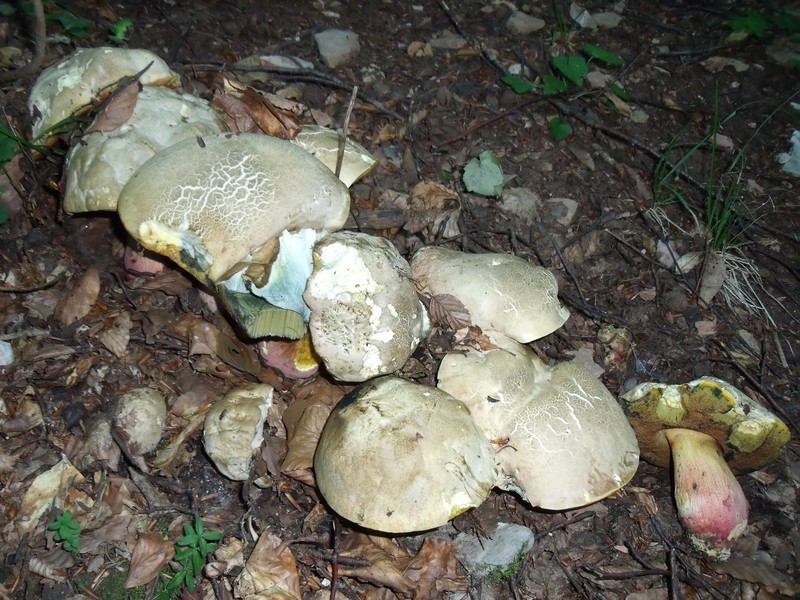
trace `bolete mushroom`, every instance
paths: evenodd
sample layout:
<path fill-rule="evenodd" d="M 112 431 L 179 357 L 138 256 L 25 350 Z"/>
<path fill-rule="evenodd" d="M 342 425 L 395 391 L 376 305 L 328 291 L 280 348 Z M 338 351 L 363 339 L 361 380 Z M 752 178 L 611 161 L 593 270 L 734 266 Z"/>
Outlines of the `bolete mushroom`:
<path fill-rule="evenodd" d="M 422 247 L 411 259 L 412 274 L 422 293 L 432 296 L 448 294 L 458 299 L 469 312 L 472 323 L 485 331 L 497 331 L 523 344 L 545 336 L 562 326 L 570 314 L 558 301 L 556 279 L 550 272 L 519 257 L 498 253 L 470 254 L 438 247 Z"/>
<path fill-rule="evenodd" d="M 203 444 L 207 454 L 223 475 L 234 480 L 248 480 L 253 457 L 264 441 L 263 430 L 268 411 L 272 404 L 273 388 L 266 384 L 254 384 L 249 386 L 232 390 L 212 406 L 206 416 L 204 427 Z"/>
<path fill-rule="evenodd" d="M 291 141 L 325 164 L 331 171 L 335 172 L 338 158 L 341 139 L 341 134 L 332 129 L 315 125 L 305 125 Z M 377 162 L 363 146 L 348 137 L 345 142 L 339 178 L 349 187 L 356 181 L 366 175 Z"/>
<path fill-rule="evenodd" d="M 488 333 L 493 349 L 457 348 L 445 355 L 438 372 L 438 387 L 460 400 L 468 407 L 477 425 L 498 448 L 497 458 L 502 474 L 497 487 L 516 492 L 533 506 L 554 510 L 563 510 L 582 506 L 605 498 L 626 484 L 637 470 L 639 456 L 636 438 L 617 401 L 597 378 L 575 361 L 559 363 L 552 367 L 545 364 L 526 346 L 497 333 Z"/>
<path fill-rule="evenodd" d="M 304 298 L 311 311 L 309 325 L 314 349 L 332 375 L 343 381 L 358 382 L 395 371 L 402 366 L 427 334 L 428 320 L 426 311 L 419 299 L 410 275 L 410 266 L 387 239 L 350 231 L 340 231 L 326 236 L 314 246 L 314 269 L 307 283 Z"/>
<path fill-rule="evenodd" d="M 311 249 L 317 236 L 303 233 L 336 230 L 342 227 L 349 214 L 349 193 L 347 188 L 324 164 L 296 145 L 270 136 L 255 134 L 217 134 L 179 142 L 159 152 L 136 171 L 120 193 L 118 210 L 124 226 L 144 247 L 170 258 L 202 282 L 216 289 L 223 301 L 248 334 L 256 338 L 271 336 L 300 338 L 306 330 L 302 292 L 307 275 L 311 270 Z M 290 251 L 292 268 L 277 268 L 281 273 L 293 279 L 294 294 L 284 294 L 282 285 L 271 301 L 253 292 L 268 285 L 271 265 L 284 244 L 299 248 L 297 256 Z M 280 295 L 289 299 L 286 306 L 272 304 Z M 305 276 L 299 271 L 301 264 L 306 271 Z"/>
<path fill-rule="evenodd" d="M 89 132 L 68 152 L 66 167 L 66 187 L 63 205 L 66 212 L 71 213 L 105 210 L 116 210 L 119 193 L 138 167 L 160 150 L 182 140 L 224 131 L 226 127 L 220 114 L 204 100 L 188 94 L 181 94 L 169 88 L 145 86 L 139 93 L 132 113 L 127 121 L 113 131 L 100 131 L 90 127 Z"/>
<path fill-rule="evenodd" d="M 482 503 L 487 497 L 497 478 L 494 450 L 488 440 L 477 428 L 464 404 L 438 389 L 387 375 L 362 384 L 345 396 L 334 409 L 323 428 L 314 458 L 316 484 L 329 506 L 341 516 L 366 528 L 389 533 L 420 531 L 438 527 L 463 512 Z"/>
<path fill-rule="evenodd" d="M 748 521 L 748 503 L 735 475 L 759 469 L 776 460 L 790 437 L 788 427 L 772 413 L 729 383 L 713 377 L 703 377 L 683 385 L 643 383 L 624 394 L 621 399 L 623 408 L 637 435 L 643 459 L 664 468 L 672 465 L 675 502 L 679 519 L 696 549 L 713 558 L 726 560 L 735 541 L 746 529 Z"/>
<path fill-rule="evenodd" d="M 67 118 L 90 108 L 93 101 L 112 91 L 113 84 L 125 77 L 130 77 L 138 74 L 140 82 L 144 85 L 158 85 L 176 87 L 180 84 L 180 77 L 158 56 L 146 50 L 105 47 L 78 49 L 60 62 L 45 69 L 40 75 L 31 90 L 29 98 L 29 110 L 33 117 L 32 138 L 37 139 L 49 129 Z"/>

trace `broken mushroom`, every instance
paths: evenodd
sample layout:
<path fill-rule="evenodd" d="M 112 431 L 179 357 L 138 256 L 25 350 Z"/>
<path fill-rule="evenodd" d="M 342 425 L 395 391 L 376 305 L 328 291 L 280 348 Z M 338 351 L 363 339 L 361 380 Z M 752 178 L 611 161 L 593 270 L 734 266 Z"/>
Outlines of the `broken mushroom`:
<path fill-rule="evenodd" d="M 225 131 L 223 117 L 204 100 L 163 87 L 144 87 L 138 94 L 133 112 L 127 120 L 112 131 L 100 131 L 91 126 L 88 133 L 71 148 L 67 156 L 64 210 L 69 213 L 116 209 L 120 192 L 137 168 L 158 151 L 181 140 Z"/>
<path fill-rule="evenodd" d="M 545 336 L 562 326 L 569 316 L 568 311 L 559 303 L 556 278 L 546 269 L 534 265 L 522 258 L 507 254 L 494 253 L 470 254 L 438 247 L 423 247 L 411 259 L 412 272 L 422 294 L 433 296 L 447 294 L 456 297 L 469 312 L 471 323 L 486 331 L 497 331 L 523 344 Z"/>
<path fill-rule="evenodd" d="M 465 405 L 439 389 L 388 376 L 364 383 L 345 396 L 334 409 L 323 428 L 314 458 L 314 472 L 319 489 L 329 506 L 341 516 L 363 527 L 389 533 L 420 531 L 438 527 L 468 509 L 479 505 L 486 499 L 497 478 L 494 452 L 490 443 L 476 427 Z"/>
<path fill-rule="evenodd" d="M 233 480 L 248 480 L 253 458 L 264 441 L 263 430 L 268 411 L 272 404 L 273 388 L 266 384 L 254 384 L 247 387 L 234 389 L 213 405 L 206 416 L 204 427 L 203 443 L 207 454 L 223 475 Z"/>
<path fill-rule="evenodd" d="M 305 125 L 291 141 L 305 150 L 322 162 L 333 172 L 335 172 L 341 143 L 341 134 L 333 129 L 314 125 Z M 368 173 L 377 162 L 365 148 L 348 137 L 345 142 L 339 177 L 348 188 L 356 181 Z"/>
<path fill-rule="evenodd" d="M 166 422 L 166 405 L 165 400 L 161 393 L 151 388 L 137 388 L 127 392 L 118 399 L 114 416 L 114 425 L 118 440 L 122 444 L 127 455 L 135 460 L 143 455 L 152 451 L 157 447 L 165 428 Z"/>
<path fill-rule="evenodd" d="M 735 541 L 745 532 L 748 521 L 748 505 L 742 489 L 734 475 L 760 469 L 776 460 L 790 437 L 788 427 L 768 410 L 727 382 L 713 377 L 703 377 L 683 385 L 652 383 L 641 384 L 622 396 L 622 406 L 637 435 L 643 459 L 664 468 L 672 465 L 675 502 L 679 518 L 695 548 L 714 559 L 726 560 Z"/>
<path fill-rule="evenodd" d="M 341 231 L 326 236 L 314 247 L 314 269 L 307 283 L 304 299 L 311 311 L 309 325 L 314 349 L 332 375 L 341 381 L 359 382 L 397 370 L 402 366 L 427 334 L 428 320 L 426 311 L 419 299 L 411 279 L 409 265 L 387 239 L 350 231 Z"/>
<path fill-rule="evenodd" d="M 457 348 L 445 355 L 438 372 L 438 387 L 460 400 L 468 407 L 477 425 L 498 448 L 497 459 L 502 472 L 498 487 L 516 492 L 533 506 L 553 510 L 562 510 L 582 506 L 605 498 L 626 484 L 638 468 L 638 449 L 635 436 L 617 401 L 597 378 L 575 361 L 559 363 L 552 367 L 545 364 L 527 347 L 495 332 L 487 336 L 494 347 L 489 349 Z"/>
<path fill-rule="evenodd" d="M 40 75 L 31 90 L 28 109 L 33 117 L 32 138 L 36 139 L 60 122 L 91 107 L 91 103 L 112 91 L 114 84 L 123 78 L 137 76 L 142 85 L 159 85 L 177 88 L 181 80 L 160 57 L 146 50 L 101 47 L 76 50 L 60 62 L 45 69 Z"/>
<path fill-rule="evenodd" d="M 315 232 L 339 230 L 348 218 L 350 197 L 347 187 L 322 163 L 296 145 L 270 136 L 255 134 L 218 134 L 179 142 L 159 152 L 140 167 L 124 187 L 119 198 L 118 210 L 125 228 L 143 247 L 168 257 L 205 284 L 215 288 L 235 318 L 250 336 L 257 338 L 271 335 L 296 339 L 305 333 L 305 307 L 301 296 L 307 275 L 311 270 L 311 249 L 317 238 Z M 255 292 L 269 285 L 270 279 L 278 289 L 269 301 Z M 280 249 L 286 266 L 273 266 Z M 276 283 L 271 270 L 279 271 L 282 279 Z M 283 306 L 273 304 L 279 296 L 288 303 Z M 284 245 L 295 249 L 283 254 Z M 284 293 L 287 288 L 294 290 L 292 294 Z"/>

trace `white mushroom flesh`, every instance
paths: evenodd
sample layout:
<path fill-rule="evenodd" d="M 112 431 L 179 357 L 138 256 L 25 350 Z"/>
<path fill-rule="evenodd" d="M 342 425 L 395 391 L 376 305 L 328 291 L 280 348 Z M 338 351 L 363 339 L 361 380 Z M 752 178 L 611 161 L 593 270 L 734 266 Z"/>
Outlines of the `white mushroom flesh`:
<path fill-rule="evenodd" d="M 165 428 L 166 414 L 166 405 L 164 397 L 156 390 L 149 388 L 138 388 L 127 392 L 118 399 L 114 419 L 114 424 L 119 434 L 123 438 L 130 453 L 135 456 L 140 456 L 152 451 L 157 447 Z"/>
<path fill-rule="evenodd" d="M 317 244 L 314 251 L 315 266 L 303 296 L 311 311 L 309 326 L 314 348 L 330 373 L 339 380 L 357 382 L 400 369 L 428 332 L 427 312 L 419 299 L 411 279 L 409 266 L 387 239 L 354 232 L 343 231 L 328 235 Z"/>

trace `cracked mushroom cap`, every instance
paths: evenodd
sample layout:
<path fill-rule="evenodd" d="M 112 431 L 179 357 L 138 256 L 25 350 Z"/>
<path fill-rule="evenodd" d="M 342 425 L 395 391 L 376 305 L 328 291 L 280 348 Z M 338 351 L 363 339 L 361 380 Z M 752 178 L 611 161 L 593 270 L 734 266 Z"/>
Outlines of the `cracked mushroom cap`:
<path fill-rule="evenodd" d="M 496 253 L 470 254 L 438 247 L 423 247 L 411 259 L 412 274 L 423 294 L 432 296 L 448 294 L 458 299 L 469 312 L 472 323 L 485 331 L 496 331 L 525 344 L 548 335 L 563 325 L 570 313 L 558 301 L 557 280 L 549 271 L 513 255 Z"/>
<path fill-rule="evenodd" d="M 71 213 L 106 210 L 116 210 L 119 194 L 136 169 L 160 150 L 185 139 L 217 133 L 227 129 L 220 114 L 203 99 L 162 87 L 144 87 L 138 94 L 135 107 L 129 119 L 113 131 L 93 131 L 83 136 L 80 142 L 72 147 L 67 155 L 66 188 L 63 206 L 66 212 Z"/>
<path fill-rule="evenodd" d="M 206 416 L 204 427 L 203 444 L 208 455 L 223 475 L 233 480 L 248 480 L 253 458 L 264 441 L 263 429 L 267 414 L 272 404 L 273 388 L 266 384 L 254 384 L 249 386 L 232 390 L 212 406 Z"/>
<path fill-rule="evenodd" d="M 738 475 L 759 469 L 775 461 L 790 438 L 789 429 L 779 418 L 737 388 L 723 380 L 712 377 L 702 377 L 686 384 L 643 383 L 621 396 L 622 406 L 638 437 L 643 459 L 658 466 L 669 467 L 671 463 L 670 446 L 662 431 L 674 428 L 695 430 L 713 437 L 719 444 L 730 469 Z"/>
<path fill-rule="evenodd" d="M 391 533 L 421 531 L 441 526 L 459 514 L 483 503 L 497 479 L 494 450 L 489 442 L 477 428 L 464 404 L 438 389 L 393 377 L 382 377 L 360 385 L 343 398 L 330 415 L 322 431 L 314 459 L 315 478 L 320 491 L 331 508 L 343 517 L 366 528 Z"/>
<path fill-rule="evenodd" d="M 157 390 L 150 388 L 137 388 L 127 392 L 118 399 L 114 417 L 114 425 L 126 444 L 128 451 L 136 457 L 151 452 L 157 447 L 165 428 L 167 411 L 165 399 Z"/>
<path fill-rule="evenodd" d="M 277 239 L 284 230 L 335 230 L 342 227 L 348 216 L 350 199 L 347 188 L 325 165 L 291 142 L 260 134 L 217 134 L 182 141 L 159 152 L 137 170 L 122 190 L 118 205 L 119 214 L 127 231 L 146 248 L 168 257 L 202 281 L 217 283 L 229 276 L 238 264 L 252 261 L 267 243 L 277 245 Z"/>
<path fill-rule="evenodd" d="M 428 330 L 427 312 L 419 299 L 410 275 L 410 266 L 387 239 L 349 231 L 341 231 L 326 236 L 314 247 L 314 270 L 309 278 L 303 298 L 311 310 L 309 325 L 314 349 L 332 375 L 341 381 L 358 382 L 395 371 L 401 367 L 416 349 Z"/>
<path fill-rule="evenodd" d="M 438 372 L 438 386 L 466 404 L 479 428 L 498 446 L 497 459 L 503 475 L 497 487 L 518 492 L 530 505 L 552 510 L 562 510 L 579 507 L 605 498 L 626 484 L 633 476 L 638 466 L 638 450 L 636 438 L 618 403 L 602 383 L 585 368 L 573 361 L 548 367 L 528 348 L 500 334 L 488 334 L 495 347 L 490 349 L 460 348 L 444 356 Z"/>
<path fill-rule="evenodd" d="M 141 84 L 177 87 L 180 83 L 180 78 L 160 57 L 146 50 L 100 47 L 76 50 L 60 62 L 45 69 L 38 78 L 31 90 L 29 98 L 29 110 L 34 119 L 32 127 L 32 138 L 36 139 L 47 130 L 63 120 L 88 108 L 92 102 L 110 91 L 113 85 L 121 79 L 139 74 Z"/>

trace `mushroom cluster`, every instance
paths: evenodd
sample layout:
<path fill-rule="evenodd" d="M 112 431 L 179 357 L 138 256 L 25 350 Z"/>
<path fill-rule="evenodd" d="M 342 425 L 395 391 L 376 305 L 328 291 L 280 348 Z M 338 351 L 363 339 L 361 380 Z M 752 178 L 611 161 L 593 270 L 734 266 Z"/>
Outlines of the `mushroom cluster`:
<path fill-rule="evenodd" d="M 713 377 L 703 377 L 686 384 L 672 385 L 657 383 L 640 384 L 622 396 L 622 406 L 637 435 L 643 458 L 654 465 L 673 468 L 674 496 L 679 519 L 696 549 L 713 558 L 726 560 L 735 541 L 745 532 L 748 522 L 748 504 L 743 491 L 735 476 L 759 469 L 775 461 L 790 438 L 789 428 L 770 411 L 727 382 Z"/>

